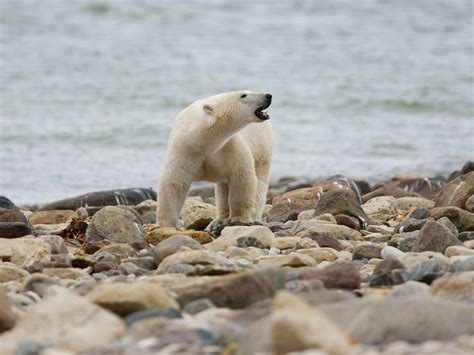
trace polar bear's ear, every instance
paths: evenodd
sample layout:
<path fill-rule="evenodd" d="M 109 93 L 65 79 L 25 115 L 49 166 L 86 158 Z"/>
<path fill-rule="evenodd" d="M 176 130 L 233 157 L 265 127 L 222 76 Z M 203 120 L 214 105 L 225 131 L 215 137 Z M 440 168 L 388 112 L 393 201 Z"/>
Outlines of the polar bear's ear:
<path fill-rule="evenodd" d="M 212 115 L 214 112 L 213 108 L 210 106 L 206 104 L 206 105 L 203 106 L 203 109 L 207 114 Z"/>

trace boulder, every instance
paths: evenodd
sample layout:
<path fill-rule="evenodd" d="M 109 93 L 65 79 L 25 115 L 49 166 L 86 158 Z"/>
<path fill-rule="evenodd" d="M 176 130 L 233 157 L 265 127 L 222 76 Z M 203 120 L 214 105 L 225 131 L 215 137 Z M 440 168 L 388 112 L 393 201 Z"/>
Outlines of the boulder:
<path fill-rule="evenodd" d="M 432 220 L 428 220 L 424 225 L 420 231 L 413 247 L 412 251 L 416 252 L 429 251 L 444 253 L 447 247 L 455 245 L 463 245 L 450 230 L 449 228 L 443 225 Z"/>
<path fill-rule="evenodd" d="M 94 215 L 86 231 L 86 243 L 107 239 L 116 243 L 126 243 L 138 250 L 148 248 L 148 243 L 144 240 L 145 233 L 138 215 L 134 210 L 112 206 L 108 206 L 103 208 Z"/>

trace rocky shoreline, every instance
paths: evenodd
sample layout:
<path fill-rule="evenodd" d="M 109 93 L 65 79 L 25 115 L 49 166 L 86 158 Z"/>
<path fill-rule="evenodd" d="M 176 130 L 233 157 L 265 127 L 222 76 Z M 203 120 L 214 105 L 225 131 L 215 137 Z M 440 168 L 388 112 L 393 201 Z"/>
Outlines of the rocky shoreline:
<path fill-rule="evenodd" d="M 0 354 L 65 354 L 284 354 L 473 354 L 474 344 L 474 162 L 467 162 L 462 169 L 445 178 L 399 177 L 372 185 L 341 176 L 318 179 L 283 178 L 269 189 L 265 221 L 262 225 L 219 225 L 209 231 L 204 230 L 215 216 L 213 189 L 201 188 L 190 191 L 180 218 L 184 230 L 164 229 L 156 227 L 154 192 L 146 189 L 97 192 L 53 203 L 34 210 L 20 209 L 6 198 L 0 198 Z"/>

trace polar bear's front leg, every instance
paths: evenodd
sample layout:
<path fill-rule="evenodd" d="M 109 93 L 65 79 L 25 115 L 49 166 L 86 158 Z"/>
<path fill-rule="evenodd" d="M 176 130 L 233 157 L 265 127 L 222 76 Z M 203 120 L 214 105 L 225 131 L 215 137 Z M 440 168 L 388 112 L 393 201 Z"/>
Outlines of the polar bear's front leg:
<path fill-rule="evenodd" d="M 217 219 L 219 220 L 223 220 L 229 218 L 229 189 L 228 184 L 224 183 L 219 183 L 217 184 L 216 185 L 215 192 L 217 212 Z"/>
<path fill-rule="evenodd" d="M 245 223 L 256 222 L 255 199 L 257 188 L 257 179 L 254 173 L 238 174 L 232 177 L 229 182 L 229 194 L 230 216 L 232 222 Z"/>

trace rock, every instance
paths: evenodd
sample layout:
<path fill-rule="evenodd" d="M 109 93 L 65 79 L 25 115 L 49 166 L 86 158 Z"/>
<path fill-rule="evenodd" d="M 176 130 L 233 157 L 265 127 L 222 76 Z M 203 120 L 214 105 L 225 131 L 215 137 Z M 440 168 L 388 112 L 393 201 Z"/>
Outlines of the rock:
<path fill-rule="evenodd" d="M 165 239 L 156 245 L 153 249 L 154 262 L 158 265 L 168 256 L 174 254 L 182 248 L 188 248 L 194 250 L 199 250 L 203 249 L 200 243 L 194 239 L 188 236 L 184 235 L 175 235 Z"/>
<path fill-rule="evenodd" d="M 456 207 L 441 207 L 437 208 L 430 209 L 429 217 L 433 218 L 437 220 L 443 217 L 446 217 L 450 219 L 452 223 L 456 226 L 459 232 L 470 231 L 474 231 L 474 214 Z"/>
<path fill-rule="evenodd" d="M 389 296 L 397 298 L 398 297 L 402 297 L 418 295 L 421 296 L 429 294 L 430 288 L 427 284 L 421 282 L 415 281 L 408 281 L 402 284 L 394 286 Z"/>
<path fill-rule="evenodd" d="M 301 238 L 295 237 L 278 237 L 273 240 L 271 247 L 273 247 L 277 248 L 281 250 L 292 249 L 297 249 L 297 245 Z M 309 241 L 312 242 L 314 246 L 318 246 L 315 242 Z"/>
<path fill-rule="evenodd" d="M 261 257 L 258 261 L 258 266 L 269 267 L 284 267 L 286 266 L 291 267 L 312 266 L 316 266 L 316 261 L 311 257 L 301 253 L 297 252 L 293 252 L 286 255 L 279 255 L 265 256 Z"/>
<path fill-rule="evenodd" d="M 110 343 L 124 334 L 125 328 L 122 320 L 117 316 L 89 302 L 84 298 L 57 286 L 52 286 L 55 291 L 45 297 L 43 301 L 32 306 L 17 322 L 14 329 L 0 335 L 0 353 L 12 353 L 20 340 L 31 339 L 40 339 L 51 347 L 55 347 L 76 352 L 81 352 L 98 345 Z"/>
<path fill-rule="evenodd" d="M 366 344 L 385 344 L 397 341 L 406 341 L 415 343 L 431 340 L 448 340 L 453 339 L 463 334 L 472 334 L 474 330 L 472 320 L 474 316 L 474 309 L 471 304 L 460 302 L 453 302 L 431 297 L 415 295 L 397 298 L 388 297 L 382 299 L 352 300 L 352 301 L 324 304 L 318 307 L 330 316 L 344 329 L 348 331 L 357 341 Z"/>
<path fill-rule="evenodd" d="M 15 324 L 17 318 L 13 312 L 9 303 L 7 295 L 4 289 L 0 288 L 0 334 L 3 332 L 13 328 Z"/>
<path fill-rule="evenodd" d="M 467 232 L 463 232 L 458 235 L 458 239 L 462 242 L 474 240 L 474 231 L 465 231 Z"/>
<path fill-rule="evenodd" d="M 315 209 L 309 209 L 311 210 L 306 210 L 299 213 L 297 219 L 298 220 L 304 220 L 313 218 L 315 215 Z"/>
<path fill-rule="evenodd" d="M 350 352 L 353 341 L 349 335 L 344 331 L 331 319 L 323 313 L 307 304 L 296 296 L 286 291 L 280 291 L 276 296 L 274 300 L 273 311 L 271 315 L 271 337 L 272 349 L 274 353 L 280 354 L 311 349 L 322 349 L 325 353 L 339 355 L 344 355 Z"/>
<path fill-rule="evenodd" d="M 474 213 L 474 195 L 471 195 L 467 200 L 464 206 L 464 210 L 465 209 L 469 212 Z"/>
<path fill-rule="evenodd" d="M 474 194 L 474 172 L 471 172 L 464 175 L 460 176 L 449 182 L 445 185 L 439 195 L 436 199 L 436 207 L 441 207 L 456 206 L 454 207 L 464 208 L 467 200 Z"/>
<path fill-rule="evenodd" d="M 126 209 L 114 206 L 107 206 L 98 211 L 93 217 L 86 232 L 86 243 L 93 241 L 98 241 L 106 239 L 116 243 L 128 243 L 137 250 L 147 248 L 148 245 L 144 238 L 145 234 L 141 222 L 137 216 L 136 212 L 134 213 Z"/>
<path fill-rule="evenodd" d="M 327 247 L 340 251 L 344 249 L 342 245 L 336 238 L 327 235 L 321 234 L 323 235 L 316 234 L 314 234 L 309 237 L 321 247 Z"/>
<path fill-rule="evenodd" d="M 445 184 L 444 180 L 437 178 L 403 178 L 395 182 L 396 186 L 400 187 L 408 191 L 415 192 L 419 194 L 423 197 L 429 199 L 433 199 L 442 189 Z"/>
<path fill-rule="evenodd" d="M 37 239 L 44 240 L 50 246 L 51 250 L 51 254 L 65 254 L 68 252 L 66 247 L 66 243 L 64 241 L 60 236 L 54 235 L 42 235 L 37 237 L 39 238 Z"/>
<path fill-rule="evenodd" d="M 14 205 L 13 205 L 10 200 L 10 204 L 3 204 L 6 206 L 11 206 L 7 208 L 0 207 L 0 238 L 16 238 L 21 237 L 25 235 L 33 234 L 33 230 L 28 219 L 21 210 Z"/>
<path fill-rule="evenodd" d="M 206 298 L 202 298 L 190 302 L 186 304 L 183 308 L 184 313 L 192 314 L 193 315 L 198 313 L 207 309 L 214 308 L 215 306 L 213 302 L 210 299 Z"/>
<path fill-rule="evenodd" d="M 384 222 L 393 217 L 397 215 L 397 203 L 395 198 L 390 196 L 381 196 L 379 197 L 375 197 L 365 203 L 361 206 L 364 212 L 372 219 L 379 221 Z"/>
<path fill-rule="evenodd" d="M 159 265 L 157 270 L 157 274 L 177 273 L 182 273 L 186 275 L 215 275 L 229 273 L 253 268 L 253 264 L 231 260 L 207 250 L 191 250 L 189 251 L 184 251 L 167 256 Z"/>
<path fill-rule="evenodd" d="M 181 313 L 178 309 L 174 308 L 156 308 L 152 309 L 147 309 L 135 312 L 128 315 L 124 318 L 125 324 L 129 327 L 134 323 L 153 318 L 160 317 L 170 319 L 178 319 L 183 318 Z"/>
<path fill-rule="evenodd" d="M 254 247 L 257 248 L 264 249 L 265 247 L 261 241 L 254 237 L 248 236 L 241 236 L 243 237 L 239 237 L 236 241 L 236 246 L 240 248 Z"/>
<path fill-rule="evenodd" d="M 331 248 L 325 247 L 316 247 L 318 248 L 300 249 L 299 248 L 298 253 L 304 254 L 309 256 L 313 258 L 318 263 L 322 263 L 320 262 L 326 261 L 330 262 L 338 259 L 338 254 L 336 250 Z"/>
<path fill-rule="evenodd" d="M 451 220 L 446 217 L 442 217 L 436 221 L 437 223 L 442 225 L 449 229 L 454 236 L 456 236 L 460 233 L 459 232 L 457 228 L 451 221 Z"/>
<path fill-rule="evenodd" d="M 417 219 L 425 219 L 427 218 L 429 214 L 429 210 L 430 209 L 426 208 L 421 207 L 423 208 L 418 208 L 409 214 L 410 218 Z"/>
<path fill-rule="evenodd" d="M 129 188 L 127 189 L 119 189 L 113 190 L 92 192 L 74 197 L 61 200 L 41 206 L 38 211 L 61 210 L 76 210 L 81 207 L 85 207 L 92 214 L 106 206 L 128 205 L 133 206 L 137 205 L 142 202 L 149 199 L 156 201 L 156 192 L 151 189 L 141 188 Z"/>
<path fill-rule="evenodd" d="M 113 255 L 117 257 L 118 261 L 132 257 L 137 256 L 137 251 L 129 245 L 124 243 L 114 243 L 116 244 L 107 245 L 101 248 L 95 252 L 91 257 L 95 260 L 99 260 L 104 253 L 108 253 Z"/>
<path fill-rule="evenodd" d="M 3 261 L 9 261 L 23 268 L 31 266 L 37 262 L 42 262 L 49 261 L 51 257 L 51 246 L 43 240 L 33 237 L 27 236 L 14 239 L 0 239 L 0 259 Z"/>
<path fill-rule="evenodd" d="M 0 283 L 2 283 L 14 280 L 19 280 L 29 275 L 29 273 L 25 270 L 12 263 L 7 262 L 3 262 L 1 263 L 0 264 Z"/>
<path fill-rule="evenodd" d="M 64 230 L 68 228 L 68 223 L 62 223 L 58 224 L 38 224 L 34 225 L 34 231 L 36 235 L 60 235 L 62 234 Z"/>
<path fill-rule="evenodd" d="M 316 279 L 322 281 L 325 287 L 329 289 L 333 288 L 337 288 L 351 290 L 360 288 L 361 277 L 359 272 L 355 266 L 350 263 L 342 262 L 337 261 L 321 269 L 311 268 L 303 268 L 291 279 L 302 280 L 309 280 Z"/>
<path fill-rule="evenodd" d="M 404 273 L 403 275 L 404 266 L 399 260 L 393 259 L 388 259 L 380 262 L 376 266 L 373 273 L 369 278 L 369 286 L 388 286 L 400 284 L 404 282 Z"/>
<path fill-rule="evenodd" d="M 419 233 L 419 231 L 413 231 L 415 232 L 411 232 L 396 234 L 392 237 L 392 241 L 397 239 L 398 241 L 398 249 L 402 251 L 403 252 L 409 252 L 413 250 L 413 246 L 414 246 L 417 240 Z"/>
<path fill-rule="evenodd" d="M 112 283 L 105 283 L 97 284 L 86 296 L 88 300 L 121 316 L 125 316 L 135 312 L 147 309 L 166 309 L 170 308 L 179 309 L 178 303 L 168 293 L 158 286 L 148 282 L 137 282 L 133 283 L 116 282 Z"/>
<path fill-rule="evenodd" d="M 148 199 L 147 199 L 134 206 L 134 210 L 142 216 L 150 212 L 152 212 L 156 214 L 157 205 L 156 200 Z"/>
<path fill-rule="evenodd" d="M 381 258 L 381 249 L 382 249 L 379 245 L 371 243 L 372 244 L 360 244 L 355 247 L 353 251 L 353 260 L 365 259 L 380 258 Z"/>
<path fill-rule="evenodd" d="M 469 256 L 474 255 L 474 249 L 467 248 L 463 246 L 451 246 L 447 248 L 446 249 L 444 253 L 448 257 L 460 255 Z"/>
<path fill-rule="evenodd" d="M 157 264 L 155 263 L 154 258 L 153 256 L 146 256 L 144 257 L 134 257 L 126 259 L 124 259 L 125 264 L 126 263 L 131 263 L 137 266 L 138 268 L 146 270 L 154 270 L 157 268 Z"/>
<path fill-rule="evenodd" d="M 187 196 L 191 197 L 198 196 L 204 201 L 208 200 L 210 198 L 214 198 L 215 194 L 215 190 L 214 186 L 202 186 L 204 187 L 200 187 L 192 188 Z"/>
<path fill-rule="evenodd" d="M 281 269 L 263 268 L 256 270 L 221 276 L 202 277 L 190 284 L 183 282 L 175 282 L 173 286 L 170 290 L 177 295 L 178 302 L 182 305 L 198 299 L 207 298 L 218 307 L 225 307 L 233 309 L 239 309 L 244 308 L 256 302 L 272 297 L 276 291 L 283 288 L 286 280 L 286 271 Z"/>
<path fill-rule="evenodd" d="M 396 204 L 399 210 L 409 210 L 414 208 L 418 209 L 419 208 L 429 208 L 427 209 L 433 208 L 435 204 L 434 201 L 425 198 L 419 197 L 401 197 L 396 200 Z"/>
<path fill-rule="evenodd" d="M 474 257 L 472 256 L 468 256 L 470 257 L 463 258 L 456 266 L 456 271 L 459 272 L 470 271 L 474 271 Z"/>
<path fill-rule="evenodd" d="M 356 230 L 365 229 L 367 225 L 367 221 L 368 220 L 364 219 L 359 220 L 358 218 L 351 216 L 343 214 L 339 214 L 335 216 L 337 223 L 337 224 L 346 226 L 348 227 Z"/>
<path fill-rule="evenodd" d="M 408 280 L 423 282 L 427 284 L 431 284 L 435 279 L 442 276 L 450 271 L 450 265 L 444 261 L 435 259 L 429 260 L 423 260 L 417 263 L 410 271 L 408 275 Z"/>
<path fill-rule="evenodd" d="M 199 230 L 203 231 L 216 217 L 216 207 L 210 204 L 197 201 L 193 199 L 188 198 L 185 202 L 183 208 L 181 212 L 180 218 L 182 221 L 185 229 L 190 229 Z"/>
<path fill-rule="evenodd" d="M 72 210 L 51 210 L 49 211 L 41 211 L 33 212 L 29 217 L 30 222 L 33 224 L 57 224 L 70 222 L 74 218 L 79 218 L 76 212 Z"/>
<path fill-rule="evenodd" d="M 462 277 L 455 275 L 446 275 L 435 280 L 433 282 L 431 285 L 431 293 L 436 296 L 447 299 L 455 301 L 459 301 L 474 302 L 474 273 L 470 272 L 472 277 Z"/>
<path fill-rule="evenodd" d="M 224 251 L 227 247 L 232 246 L 238 246 L 237 240 L 242 237 L 252 237 L 258 240 L 264 248 L 270 248 L 275 238 L 274 234 L 271 231 L 268 227 L 257 225 L 253 226 L 233 226 L 225 227 L 222 231 L 220 238 L 216 239 L 212 243 L 206 244 L 206 248 L 213 251 Z"/>
<path fill-rule="evenodd" d="M 326 192 L 320 197 L 315 210 L 314 216 L 318 216 L 327 213 L 334 215 L 342 214 L 354 217 L 361 221 L 369 221 L 368 217 L 362 209 L 359 201 L 354 194 L 352 190 L 342 189 L 338 189 Z"/>
<path fill-rule="evenodd" d="M 177 230 L 173 228 L 161 228 L 155 225 L 150 227 L 147 232 L 146 237 L 147 242 L 153 245 L 156 245 L 162 241 L 172 236 L 181 235 L 185 235 L 191 237 L 197 241 L 201 244 L 206 244 L 211 242 L 214 240 L 207 232 L 191 230 Z"/>
<path fill-rule="evenodd" d="M 307 221 L 301 221 L 301 224 L 295 226 L 294 232 L 297 237 L 302 238 L 309 238 L 315 240 L 317 240 L 319 236 L 330 237 L 337 239 L 356 240 L 362 240 L 362 236 L 360 232 L 345 226 L 341 225 L 325 224 L 317 222 L 318 221 L 309 220 Z"/>
<path fill-rule="evenodd" d="M 389 246 L 385 246 L 381 251 L 381 257 L 385 260 L 392 259 L 401 261 L 405 256 L 405 253 L 402 251 L 396 248 Z"/>
<path fill-rule="evenodd" d="M 23 284 L 22 291 L 25 292 L 31 291 L 37 293 L 40 297 L 44 297 L 49 287 L 55 285 L 59 285 L 60 280 L 49 277 L 42 274 L 37 273 L 28 276 L 23 280 Z"/>
<path fill-rule="evenodd" d="M 441 224 L 431 220 L 428 220 L 421 230 L 417 238 L 413 247 L 412 251 L 416 252 L 429 251 L 433 251 L 443 253 L 447 247 L 455 245 L 462 245 L 462 243 L 453 235 L 449 229 Z"/>
<path fill-rule="evenodd" d="M 406 218 L 406 219 L 396 226 L 395 231 L 397 233 L 403 233 L 415 231 L 420 230 L 429 219 L 422 219 Z"/>
<path fill-rule="evenodd" d="M 363 201 L 366 202 L 373 198 L 383 196 L 391 196 L 395 198 L 410 197 L 421 197 L 418 193 L 408 191 L 402 188 L 396 186 L 392 183 L 393 184 L 386 184 L 373 190 L 373 191 L 363 195 Z"/>
<path fill-rule="evenodd" d="M 72 280 L 81 279 L 87 279 L 91 280 L 93 279 L 90 275 L 90 274 L 85 271 L 81 269 L 75 268 L 49 268 L 43 270 L 43 274 L 50 277 L 56 277 L 62 279 L 74 279 Z"/>

